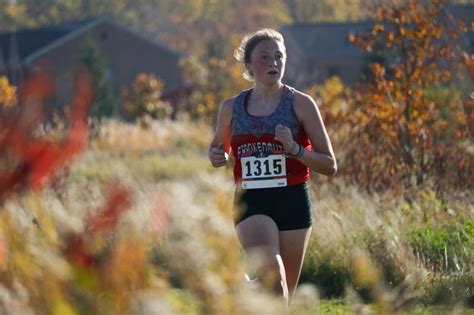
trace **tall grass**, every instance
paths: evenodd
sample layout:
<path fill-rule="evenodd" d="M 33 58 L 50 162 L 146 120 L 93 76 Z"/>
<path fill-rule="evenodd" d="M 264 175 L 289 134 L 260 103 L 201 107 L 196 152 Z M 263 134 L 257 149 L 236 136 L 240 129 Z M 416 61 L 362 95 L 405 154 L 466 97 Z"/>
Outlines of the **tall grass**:
<path fill-rule="evenodd" d="M 0 313 L 11 314 L 286 314 L 280 298 L 244 282 L 245 262 L 232 225 L 233 182 L 230 167 L 214 170 L 207 160 L 207 148 L 212 132 L 209 126 L 187 122 L 147 121 L 134 124 L 106 121 L 91 138 L 87 149 L 76 163 L 62 170 L 44 190 L 21 190 L 9 195 L 0 210 Z M 314 221 L 313 232 L 301 279 L 302 285 L 290 309 L 296 314 L 390 313 L 410 310 L 418 314 L 435 306 L 419 306 L 439 303 L 447 305 L 438 311 L 447 313 L 472 306 L 474 280 L 472 276 L 473 246 L 473 197 L 467 192 L 438 194 L 427 184 L 418 191 L 406 191 L 399 194 L 368 194 L 341 179 L 326 180 L 320 176 L 313 176 L 312 191 L 314 203 Z M 330 303 L 319 298 L 336 298 Z"/>

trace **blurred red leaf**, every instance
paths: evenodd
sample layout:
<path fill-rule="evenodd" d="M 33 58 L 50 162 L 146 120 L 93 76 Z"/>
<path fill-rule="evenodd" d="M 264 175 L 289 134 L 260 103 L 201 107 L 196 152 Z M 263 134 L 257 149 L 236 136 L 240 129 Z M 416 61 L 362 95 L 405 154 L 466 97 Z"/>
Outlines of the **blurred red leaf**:
<path fill-rule="evenodd" d="M 42 189 L 58 168 L 66 165 L 72 158 L 84 149 L 87 139 L 88 129 L 86 124 L 87 112 L 92 96 L 91 79 L 88 73 L 84 71 L 76 73 L 74 93 L 72 101 L 72 112 L 70 118 L 70 130 L 64 141 L 56 141 L 32 136 L 32 131 L 40 121 L 29 110 L 29 107 L 39 105 L 28 101 L 36 101 L 41 102 L 44 97 L 50 96 L 53 92 L 53 81 L 49 76 L 42 74 L 33 74 L 24 81 L 20 88 L 20 99 L 25 108 L 16 122 L 10 122 L 4 129 L 4 133 L 0 141 L 0 147 L 5 149 L 3 153 L 10 153 L 18 162 L 16 167 L 13 171 L 0 174 L 0 200 L 7 193 L 17 188 L 18 184 L 29 188 Z"/>
<path fill-rule="evenodd" d="M 90 103 L 92 99 L 92 89 L 91 84 L 92 80 L 89 73 L 84 70 L 81 70 L 77 72 L 75 80 L 76 84 L 75 85 L 74 94 L 71 103 L 71 112 L 70 121 L 73 128 L 79 124 L 86 124 L 87 112 L 89 108 Z"/>
<path fill-rule="evenodd" d="M 159 236 L 164 235 L 168 229 L 170 224 L 172 220 L 169 209 L 168 202 L 160 197 L 160 200 L 157 200 L 155 207 L 152 212 L 150 220 L 150 229 L 154 232 Z"/>
<path fill-rule="evenodd" d="M 5 195 L 16 189 L 18 185 L 22 182 L 25 173 L 27 173 L 27 165 L 23 163 L 10 172 L 6 172 L 0 173 L 0 203 L 2 203 Z"/>
<path fill-rule="evenodd" d="M 111 191 L 109 194 L 108 199 L 104 207 L 96 213 L 89 217 L 86 224 L 86 230 L 94 234 L 96 233 L 103 232 L 113 229 L 116 225 L 121 216 L 124 212 L 128 210 L 131 205 L 132 201 L 132 197 L 130 192 L 126 188 L 119 184 L 115 184 L 111 189 Z"/>
<path fill-rule="evenodd" d="M 19 89 L 19 97 L 21 102 L 25 102 L 27 100 L 44 98 L 52 95 L 54 91 L 54 83 L 51 77 L 45 74 L 41 73 L 33 73 L 26 78 L 21 85 Z"/>
<path fill-rule="evenodd" d="M 84 267 L 89 267 L 93 265 L 95 261 L 94 257 L 87 248 L 84 243 L 84 239 L 83 239 L 82 235 L 75 234 L 71 234 L 66 237 L 66 243 L 63 252 L 66 257 L 77 265 Z"/>

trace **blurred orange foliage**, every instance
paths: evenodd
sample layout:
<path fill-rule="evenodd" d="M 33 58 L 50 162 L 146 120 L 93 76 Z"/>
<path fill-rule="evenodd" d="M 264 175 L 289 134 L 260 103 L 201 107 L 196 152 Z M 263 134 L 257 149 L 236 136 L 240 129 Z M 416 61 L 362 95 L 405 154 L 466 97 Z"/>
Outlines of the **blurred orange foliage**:
<path fill-rule="evenodd" d="M 12 107 L 16 105 L 17 101 L 17 97 L 16 93 L 17 91 L 16 87 L 9 84 L 8 79 L 4 76 L 0 76 L 0 106 L 3 110 L 4 107 Z"/>
<path fill-rule="evenodd" d="M 9 102 L 17 107 L 15 111 L 9 111 L 0 124 L 0 211 L 5 210 L 4 201 L 27 200 L 34 228 L 40 233 L 35 240 L 43 246 L 47 244 L 52 252 L 43 256 L 55 259 L 58 266 L 67 265 L 67 273 L 49 271 L 34 252 L 36 244 L 28 244 L 32 241 L 15 228 L 14 220 L 8 211 L 2 212 L 0 243 L 0 269 L 6 266 L 5 273 L 0 274 L 3 289 L 15 292 L 15 279 L 24 280 L 25 299 L 23 307 L 53 314 L 74 314 L 84 312 L 90 314 L 127 314 L 138 292 L 133 290 L 148 286 L 150 274 L 146 268 L 150 262 L 148 255 L 148 243 L 141 239 L 129 239 L 125 242 L 111 238 L 125 212 L 131 209 L 133 199 L 130 190 L 118 182 L 110 183 L 103 205 L 93 210 L 85 219 L 83 230 L 68 229 L 56 224 L 43 208 L 41 194 L 36 194 L 55 184 L 54 178 L 61 172 L 67 175 L 67 168 L 75 157 L 86 149 L 89 132 L 88 121 L 88 111 L 93 94 L 90 73 L 80 69 L 75 76 L 73 96 L 67 118 L 67 129 L 63 136 L 57 139 L 41 133 L 43 125 L 46 121 L 49 97 L 54 93 L 53 79 L 45 74 L 31 74 L 18 89 L 18 100 Z M 169 216 L 167 207 L 160 204 L 153 213 L 154 228 L 157 235 L 168 226 Z M 48 279 L 44 295 L 37 292 L 39 279 L 36 270 Z M 3 95 L 16 99 L 15 88 L 0 82 Z M 12 257 L 7 256 L 7 247 Z M 7 306 L 12 308 L 14 314 L 15 306 Z"/>
<path fill-rule="evenodd" d="M 3 149 L 3 159 L 13 161 L 14 166 L 9 169 L 0 171 L 0 199 L 4 198 L 5 194 L 13 190 L 26 188 L 41 189 L 52 176 L 56 170 L 65 165 L 77 154 L 84 149 L 87 136 L 86 116 L 92 93 L 90 83 L 90 77 L 83 71 L 76 76 L 76 86 L 72 102 L 73 110 L 70 116 L 70 130 L 63 142 L 58 142 L 45 138 L 35 136 L 35 129 L 44 119 L 41 112 L 44 100 L 53 93 L 53 84 L 51 78 L 43 74 L 34 74 L 27 78 L 19 89 L 19 100 L 20 112 L 2 123 L 2 133 L 0 137 L 0 145 Z"/>

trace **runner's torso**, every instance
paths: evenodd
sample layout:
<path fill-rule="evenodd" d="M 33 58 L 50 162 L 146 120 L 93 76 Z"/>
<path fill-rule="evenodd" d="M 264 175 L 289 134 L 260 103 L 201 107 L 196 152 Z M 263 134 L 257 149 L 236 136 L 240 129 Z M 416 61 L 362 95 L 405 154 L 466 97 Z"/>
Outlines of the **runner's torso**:
<path fill-rule="evenodd" d="M 231 148 L 235 160 L 234 175 L 236 182 L 256 179 L 265 179 L 282 178 L 281 173 L 285 173 L 287 185 L 296 185 L 307 181 L 309 177 L 309 169 L 302 163 L 295 159 L 284 157 L 284 146 L 278 141 L 274 140 L 275 128 L 279 123 L 291 129 L 294 140 L 310 151 L 311 144 L 293 109 L 295 89 L 285 85 L 283 94 L 279 104 L 270 115 L 259 117 L 250 115 L 247 110 L 247 104 L 252 90 L 247 90 L 240 93 L 234 102 L 231 126 L 232 128 Z"/>

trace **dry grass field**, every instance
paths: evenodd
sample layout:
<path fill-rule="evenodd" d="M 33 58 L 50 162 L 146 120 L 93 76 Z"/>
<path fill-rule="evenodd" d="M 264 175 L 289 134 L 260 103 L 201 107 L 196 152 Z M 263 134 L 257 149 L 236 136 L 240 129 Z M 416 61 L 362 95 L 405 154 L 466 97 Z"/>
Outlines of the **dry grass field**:
<path fill-rule="evenodd" d="M 233 182 L 231 168 L 213 169 L 207 159 L 207 146 L 213 131 L 208 125 L 181 121 L 150 121 L 128 124 L 111 120 L 104 122 L 88 142 L 87 149 L 67 168 L 61 168 L 44 190 L 24 189 L 6 195 L 0 210 L 0 314 L 287 314 L 279 299 L 253 285 L 244 282 L 245 261 L 235 235 L 232 222 Z M 469 314 L 473 312 L 474 296 L 473 252 L 474 248 L 474 200 L 471 192 L 457 191 L 444 194 L 437 192 L 428 183 L 416 191 L 405 191 L 399 194 L 369 194 L 337 177 L 330 180 L 312 174 L 312 193 L 314 208 L 314 228 L 301 279 L 302 284 L 290 308 L 292 314 Z"/>

